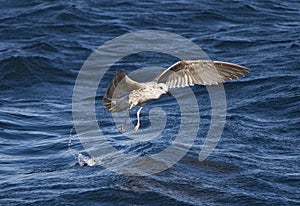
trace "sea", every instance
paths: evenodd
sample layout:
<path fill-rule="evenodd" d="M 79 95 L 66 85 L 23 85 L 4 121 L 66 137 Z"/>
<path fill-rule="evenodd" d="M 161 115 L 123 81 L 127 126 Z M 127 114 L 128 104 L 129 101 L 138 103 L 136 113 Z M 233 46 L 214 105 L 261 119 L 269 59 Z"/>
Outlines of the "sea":
<path fill-rule="evenodd" d="M 270 0 L 233 1 L 159 0 L 150 1 L 116 0 L 85 0 L 63 1 L 49 0 L 7 1 L 1 0 L 0 5 L 0 187 L 0 205 L 181 205 L 300 205 L 300 14 L 300 2 L 295 0 L 280 1 Z M 80 133 L 78 126 L 96 123 L 85 119 L 87 108 L 81 107 L 82 119 L 77 121 L 75 104 L 85 99 L 73 99 L 79 77 L 86 74 L 83 69 L 94 53 L 109 42 L 124 36 L 145 31 L 171 34 L 168 40 L 173 43 L 172 51 L 180 50 L 182 54 L 188 53 L 190 48 L 182 48 L 171 35 L 179 36 L 200 47 L 211 60 L 230 62 L 247 67 L 251 70 L 242 78 L 222 84 L 226 96 L 226 110 L 225 121 L 219 123 L 222 132 L 216 145 L 207 158 L 199 162 L 199 155 L 209 131 L 216 134 L 215 129 L 210 127 L 213 117 L 210 88 L 198 85 L 190 88 L 194 95 L 199 108 L 199 123 L 187 131 L 195 134 L 192 146 L 175 162 L 151 173 L 132 173 L 132 165 L 126 161 L 119 165 L 123 170 L 112 168 L 95 161 L 92 153 L 86 150 L 85 140 L 95 141 L 95 137 L 88 132 Z M 176 98 L 164 95 L 158 100 L 149 102 L 141 112 L 141 127 L 137 133 L 132 133 L 133 125 L 137 123 L 136 114 L 138 107 L 131 110 L 128 121 L 129 126 L 120 135 L 115 118 L 103 105 L 102 100 L 106 89 L 117 70 L 122 69 L 129 73 L 148 67 L 155 74 L 175 63 L 179 58 L 162 52 L 133 50 L 137 43 L 132 38 L 124 48 L 128 53 L 113 64 L 108 64 L 105 73 L 101 64 L 94 64 L 94 78 L 102 71 L 105 76 L 97 79 L 96 92 L 90 98 L 93 104 L 93 112 L 99 131 L 93 131 L 115 149 L 107 153 L 107 157 L 114 157 L 111 162 L 125 154 L 134 158 L 148 157 L 164 151 L 174 143 L 181 127 L 182 119 L 188 119 L 195 123 L 198 118 L 185 118 Z M 161 131 L 151 127 L 157 120 L 165 123 Z M 85 91 L 89 92 L 95 82 L 86 80 Z M 178 154 L 171 153 L 160 158 L 161 162 Z M 107 151 L 96 140 L 94 145 L 100 151 Z M 144 167 L 149 166 L 147 162 L 137 162 Z M 162 41 L 155 37 L 154 43 Z"/>

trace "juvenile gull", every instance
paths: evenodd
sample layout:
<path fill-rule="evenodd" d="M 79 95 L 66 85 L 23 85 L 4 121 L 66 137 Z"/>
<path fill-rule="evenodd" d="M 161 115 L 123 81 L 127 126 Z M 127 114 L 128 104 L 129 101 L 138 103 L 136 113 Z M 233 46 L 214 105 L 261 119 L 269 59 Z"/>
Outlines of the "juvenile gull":
<path fill-rule="evenodd" d="M 140 113 L 142 109 L 149 100 L 161 98 L 159 97 L 164 94 L 172 95 L 169 91 L 170 88 L 192 86 L 196 84 L 203 85 L 216 85 L 220 83 L 223 83 L 227 80 L 237 79 L 239 77 L 243 77 L 245 72 L 250 72 L 248 68 L 235 64 L 226 62 L 205 60 L 186 60 L 182 61 L 179 61 L 174 64 L 165 70 L 160 74 L 151 82 L 137 82 L 128 77 L 123 70 L 117 71 L 110 85 L 109 85 L 103 98 L 103 105 L 111 112 L 121 112 L 127 109 L 131 109 L 138 105 L 141 106 L 137 112 L 137 124 L 134 128 L 134 132 L 137 132 L 140 126 Z M 125 128 L 126 123 L 129 113 L 128 113 L 125 121 L 120 128 L 121 134 Z"/>

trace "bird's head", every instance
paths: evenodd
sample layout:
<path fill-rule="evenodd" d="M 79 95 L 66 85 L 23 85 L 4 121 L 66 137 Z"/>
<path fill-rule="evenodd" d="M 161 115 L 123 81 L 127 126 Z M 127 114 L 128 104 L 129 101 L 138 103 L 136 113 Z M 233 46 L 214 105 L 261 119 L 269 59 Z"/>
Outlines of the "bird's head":
<path fill-rule="evenodd" d="M 169 96 L 173 96 L 172 95 L 169 90 L 167 85 L 163 83 L 159 83 L 158 85 L 158 89 L 162 91 L 164 95 L 165 94 L 168 94 Z"/>

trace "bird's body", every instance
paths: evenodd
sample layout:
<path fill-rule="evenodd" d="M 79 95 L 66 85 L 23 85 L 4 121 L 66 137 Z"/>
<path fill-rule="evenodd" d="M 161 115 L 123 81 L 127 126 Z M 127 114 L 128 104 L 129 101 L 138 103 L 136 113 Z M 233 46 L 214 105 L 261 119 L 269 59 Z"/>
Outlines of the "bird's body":
<path fill-rule="evenodd" d="M 103 99 L 104 105 L 110 112 L 121 112 L 127 109 L 131 109 L 138 105 L 141 106 L 137 113 L 138 122 L 134 129 L 136 133 L 140 125 L 140 120 L 139 116 L 142 109 L 149 100 L 158 99 L 161 95 L 166 94 L 171 95 L 168 89 L 179 87 L 192 86 L 196 84 L 205 85 L 215 85 L 222 83 L 226 80 L 232 80 L 244 75 L 245 72 L 249 72 L 248 68 L 239 65 L 226 62 L 203 60 L 188 60 L 184 61 L 180 61 L 174 64 L 157 76 L 153 81 L 149 82 L 140 83 L 133 80 L 128 77 L 123 70 L 119 70 L 115 75 L 111 83 L 107 89 Z M 121 128 L 120 133 L 125 127 L 124 123 Z"/>
<path fill-rule="evenodd" d="M 136 90 L 131 91 L 129 95 L 129 107 L 130 109 L 138 105 L 142 106 L 143 105 L 148 101 L 153 99 L 157 99 L 160 98 L 161 95 L 166 93 L 167 92 L 168 92 L 168 86 L 162 83 L 159 84 L 155 82 L 145 82 L 142 87 Z"/>

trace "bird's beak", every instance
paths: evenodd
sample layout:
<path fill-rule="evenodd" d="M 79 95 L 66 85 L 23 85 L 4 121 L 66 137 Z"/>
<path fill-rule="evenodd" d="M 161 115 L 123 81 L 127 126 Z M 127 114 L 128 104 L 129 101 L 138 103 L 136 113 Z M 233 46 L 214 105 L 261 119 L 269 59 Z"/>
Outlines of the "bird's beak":
<path fill-rule="evenodd" d="M 170 91 L 166 91 L 166 95 L 167 93 L 170 97 L 173 96 Z"/>

